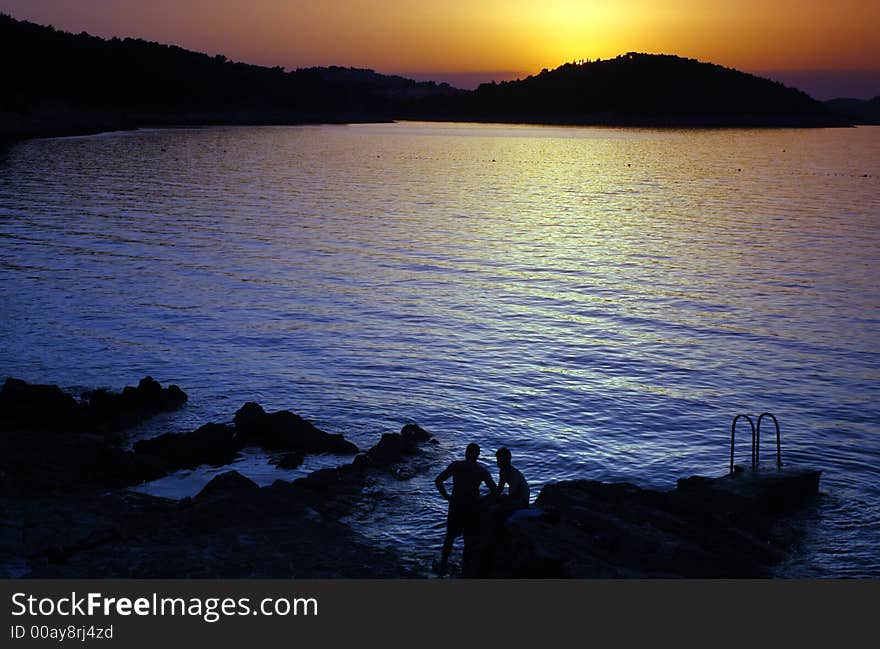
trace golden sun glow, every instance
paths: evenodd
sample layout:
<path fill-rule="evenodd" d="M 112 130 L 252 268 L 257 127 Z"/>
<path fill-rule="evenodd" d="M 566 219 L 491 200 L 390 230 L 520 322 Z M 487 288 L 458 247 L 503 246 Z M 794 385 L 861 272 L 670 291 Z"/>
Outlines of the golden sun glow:
<path fill-rule="evenodd" d="M 797 0 L 619 0 L 484 0 L 478 3 L 467 0 L 341 0 L 337 2 L 273 0 L 153 0 L 149 3 L 132 0 L 94 0 L 88 3 L 72 3 L 60 0 L 0 0 L 0 10 L 22 18 L 74 31 L 84 30 L 100 36 L 137 36 L 260 64 L 293 67 L 339 64 L 373 68 L 380 71 L 463 72 L 502 70 L 530 73 L 568 61 L 589 58 L 607 58 L 630 50 L 679 54 L 743 69 L 865 69 L 880 61 L 880 0 L 842 0 L 832 3 Z"/>

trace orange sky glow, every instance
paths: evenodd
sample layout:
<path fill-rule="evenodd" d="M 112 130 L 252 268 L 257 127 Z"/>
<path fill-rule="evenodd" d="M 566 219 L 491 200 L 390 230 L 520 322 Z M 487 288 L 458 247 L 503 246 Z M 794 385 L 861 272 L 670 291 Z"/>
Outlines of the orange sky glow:
<path fill-rule="evenodd" d="M 480 0 L 338 0 L 334 2 L 307 0 L 37 0 L 0 0 L 0 10 L 17 17 L 75 32 L 84 31 L 101 36 L 133 36 L 174 44 L 211 54 L 222 53 L 231 59 L 289 68 L 331 64 L 373 68 L 378 71 L 422 76 L 459 74 L 490 78 L 522 76 L 572 60 L 612 57 L 627 51 L 672 53 L 750 71 L 787 70 L 861 71 L 880 68 L 880 0 L 691 0 Z"/>

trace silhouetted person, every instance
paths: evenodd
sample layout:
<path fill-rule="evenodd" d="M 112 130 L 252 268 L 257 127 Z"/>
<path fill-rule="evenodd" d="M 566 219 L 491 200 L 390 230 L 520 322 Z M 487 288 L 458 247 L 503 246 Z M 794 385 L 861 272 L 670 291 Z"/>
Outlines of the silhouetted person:
<path fill-rule="evenodd" d="M 483 515 L 479 538 L 480 543 L 472 543 L 471 561 L 467 564 L 469 576 L 486 577 L 491 575 L 494 566 L 509 564 L 512 550 L 511 539 L 507 524 L 512 518 L 520 513 L 527 514 L 530 497 L 530 488 L 522 473 L 512 465 L 510 449 L 500 447 L 496 452 L 496 458 L 499 469 L 498 490 L 488 509 Z M 508 494 L 503 493 L 504 485 L 508 485 Z M 468 546 L 466 539 L 466 551 Z"/>
<path fill-rule="evenodd" d="M 530 498 L 530 488 L 522 473 L 511 464 L 511 451 L 503 446 L 496 451 L 496 459 L 499 470 L 498 492 L 503 495 L 504 484 L 508 484 L 508 493 L 503 502 L 512 510 L 528 508 Z"/>
<path fill-rule="evenodd" d="M 445 572 L 455 538 L 460 535 L 464 534 L 466 549 L 469 538 L 479 524 L 480 485 L 485 482 L 494 496 L 498 489 L 488 470 L 476 461 L 480 453 L 480 447 L 475 442 L 466 446 L 465 461 L 453 461 L 434 481 L 439 492 L 449 503 L 446 533 L 443 545 L 439 567 L 440 572 Z M 444 482 L 450 478 L 453 480 L 452 495 L 447 494 Z"/>

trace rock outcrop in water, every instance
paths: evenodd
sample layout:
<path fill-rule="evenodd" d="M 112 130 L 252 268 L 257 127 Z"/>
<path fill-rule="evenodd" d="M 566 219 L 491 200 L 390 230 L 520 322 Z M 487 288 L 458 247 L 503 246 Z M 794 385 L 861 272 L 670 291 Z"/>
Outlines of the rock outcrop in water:
<path fill-rule="evenodd" d="M 169 433 L 135 442 L 132 452 L 120 447 L 116 435 L 154 415 L 176 409 L 186 402 L 188 396 L 175 385 L 164 388 L 151 377 L 146 377 L 135 387 L 127 387 L 120 393 L 98 390 L 87 392 L 78 399 L 54 385 L 33 385 L 17 379 L 7 379 L 0 393 L 0 495 L 50 492 L 84 486 L 114 488 L 135 485 L 163 477 L 175 471 L 206 465 L 220 466 L 233 462 L 244 447 L 257 446 L 272 451 L 289 451 L 283 460 L 284 468 L 293 468 L 305 453 L 355 454 L 359 449 L 341 435 L 323 432 L 306 420 L 289 411 L 266 413 L 257 403 L 246 403 L 235 415 L 233 425 L 210 423 L 188 433 Z"/>
<path fill-rule="evenodd" d="M 286 451 L 296 453 L 326 453 L 342 455 L 350 455 L 358 452 L 357 447 L 339 434 L 329 434 L 317 428 L 308 421 L 289 411 L 266 413 L 259 404 L 248 402 L 235 413 L 233 425 L 211 423 L 189 433 L 170 433 L 139 441 L 133 445 L 136 455 L 156 458 L 170 472 L 182 469 L 191 469 L 204 464 L 217 466 L 231 463 L 242 449 L 250 446 L 262 448 L 268 451 Z M 288 466 L 294 463 L 294 456 L 289 453 L 284 461 Z"/>
<path fill-rule="evenodd" d="M 166 473 L 184 469 L 191 469 L 204 464 L 217 466 L 227 464 L 234 460 L 243 446 L 233 427 L 223 424 L 209 423 L 189 433 L 169 433 L 135 442 L 134 451 L 137 456 L 153 458 L 163 466 Z"/>
<path fill-rule="evenodd" d="M 120 394 L 101 390 L 84 393 L 78 400 L 55 385 L 33 385 L 17 379 L 7 379 L 0 391 L 0 495 L 22 495 L 88 487 L 117 488 L 162 477 L 168 472 L 156 458 L 136 454 L 119 447 L 116 436 L 123 431 L 157 414 L 177 409 L 187 401 L 187 395 L 176 386 L 163 387 L 150 377 L 146 377 L 135 387 L 126 387 Z"/>
<path fill-rule="evenodd" d="M 301 451 L 307 453 L 333 453 L 343 455 L 356 454 L 358 450 L 357 446 L 347 440 L 340 434 L 329 434 L 320 430 L 298 415 L 285 410 L 267 414 L 258 403 L 248 402 L 235 413 L 234 422 L 236 435 L 244 445 L 260 446 L 266 450 L 279 451 Z"/>
<path fill-rule="evenodd" d="M 319 472 L 323 478 L 288 483 L 281 480 L 262 488 L 233 470 L 217 475 L 194 497 L 176 501 L 128 492 L 65 494 L 49 497 L 5 499 L 0 519 L 0 565 L 4 554 L 25 559 L 31 577 L 393 577 L 410 576 L 395 552 L 378 548 L 339 520 L 371 498 L 363 489 L 370 477 L 396 472 L 401 465 L 418 465 L 428 433 L 411 424 L 398 434 L 383 435 L 382 440 L 352 463 Z M 317 487 L 324 479 L 336 482 L 336 488 L 330 491 Z M 431 464 L 421 460 L 423 470 Z"/>
<path fill-rule="evenodd" d="M 399 433 L 389 433 L 383 434 L 378 444 L 377 444 L 355 460 L 355 464 L 362 467 L 379 468 L 387 468 L 398 463 L 404 458 L 415 453 L 421 444 L 432 441 L 431 435 L 416 424 L 406 424 Z"/>
<path fill-rule="evenodd" d="M 140 381 L 137 387 L 127 386 L 120 393 L 98 390 L 84 392 L 78 400 L 55 385 L 30 384 L 18 379 L 8 378 L 0 391 L 0 431 L 28 431 L 50 433 L 86 432 L 100 434 L 118 433 L 132 427 L 143 421 L 160 413 L 176 410 L 185 404 L 188 397 L 177 385 L 171 385 L 165 388 L 148 375 Z"/>
<path fill-rule="evenodd" d="M 385 474 L 400 480 L 406 480 L 431 468 L 431 464 L 422 461 L 421 448 L 424 443 L 436 442 L 427 431 L 415 424 L 406 424 L 399 433 L 383 434 L 379 442 L 364 453 L 359 455 L 350 463 L 334 468 L 320 469 L 292 482 L 296 487 L 312 494 L 320 499 L 320 505 L 337 515 L 345 513 L 351 507 L 351 498 L 362 491 L 369 477 L 376 474 Z"/>

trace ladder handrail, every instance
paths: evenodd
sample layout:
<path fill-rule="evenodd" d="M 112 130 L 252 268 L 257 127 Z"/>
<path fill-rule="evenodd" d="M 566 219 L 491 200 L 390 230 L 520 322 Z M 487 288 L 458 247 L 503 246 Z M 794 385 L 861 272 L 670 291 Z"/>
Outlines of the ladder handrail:
<path fill-rule="evenodd" d="M 749 415 L 741 413 L 741 414 L 736 415 L 732 423 L 731 430 L 730 464 L 730 474 L 734 474 L 734 450 L 735 432 L 737 423 L 740 418 L 745 418 L 750 424 L 752 436 L 752 443 L 751 447 L 752 453 L 752 466 L 754 467 L 757 459 L 756 454 L 756 448 L 757 436 L 755 424 L 751 417 Z"/>
<path fill-rule="evenodd" d="M 755 450 L 755 462 L 759 462 L 760 430 L 762 419 L 766 416 L 771 418 L 775 424 L 776 434 L 777 456 L 777 468 L 782 468 L 781 453 L 780 427 L 777 418 L 771 412 L 764 412 L 758 417 L 756 429 Z"/>

